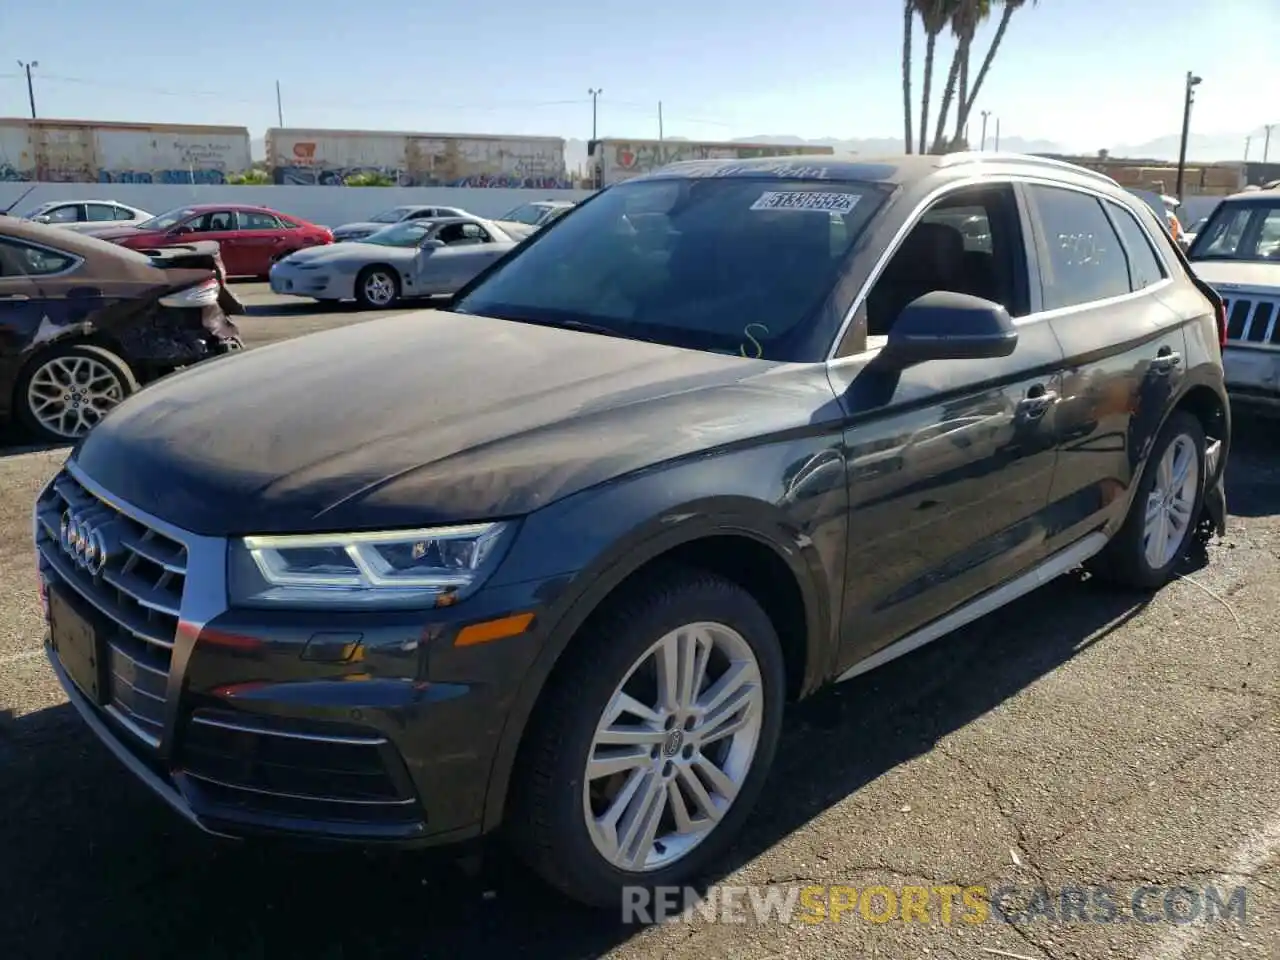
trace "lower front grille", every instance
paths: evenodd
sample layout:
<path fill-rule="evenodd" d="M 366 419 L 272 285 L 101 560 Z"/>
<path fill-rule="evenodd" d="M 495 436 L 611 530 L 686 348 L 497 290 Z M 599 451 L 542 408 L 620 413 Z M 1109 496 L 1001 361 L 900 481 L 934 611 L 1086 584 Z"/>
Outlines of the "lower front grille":
<path fill-rule="evenodd" d="M 1280 346 L 1280 301 L 1249 296 L 1223 297 L 1228 319 L 1227 338 L 1229 343 L 1264 346 Z"/>
<path fill-rule="evenodd" d="M 76 593 L 93 608 L 88 614 L 105 645 L 103 653 L 107 665 L 106 710 L 135 736 L 152 747 L 158 747 L 163 734 L 169 669 L 186 578 L 187 554 L 185 545 L 143 522 L 126 509 L 90 491 L 69 472 L 64 470 L 46 489 L 37 504 L 35 536 L 41 571 L 46 579 Z"/>
<path fill-rule="evenodd" d="M 182 777 L 197 790 L 203 800 L 225 812 L 369 826 L 407 826 L 421 821 L 421 814 L 412 785 L 398 756 L 386 739 L 375 734 L 341 732 L 316 725 L 286 727 L 257 717 L 249 719 L 220 712 L 200 710 L 194 714 L 182 740 L 178 764 Z"/>

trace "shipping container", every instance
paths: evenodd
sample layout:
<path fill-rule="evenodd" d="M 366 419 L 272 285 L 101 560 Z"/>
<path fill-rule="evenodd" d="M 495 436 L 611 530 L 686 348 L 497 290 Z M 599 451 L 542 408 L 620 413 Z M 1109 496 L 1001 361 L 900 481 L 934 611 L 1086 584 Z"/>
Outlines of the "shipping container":
<path fill-rule="evenodd" d="M 566 175 L 563 138 L 546 137 L 272 128 L 267 131 L 265 140 L 267 163 L 276 184 L 344 185 L 356 178 L 403 186 L 475 187 L 559 189 L 571 186 Z"/>
<path fill-rule="evenodd" d="M 0 181 L 193 184 L 222 184 L 229 175 L 247 170 L 251 165 L 249 132 L 245 127 L 121 123 L 66 120 L 36 120 L 0 117 Z"/>
<path fill-rule="evenodd" d="M 595 186 L 604 187 L 660 168 L 674 162 L 711 159 L 744 159 L 806 155 L 833 155 L 834 149 L 829 146 L 670 140 L 601 139 L 589 143 L 590 162 Z"/>

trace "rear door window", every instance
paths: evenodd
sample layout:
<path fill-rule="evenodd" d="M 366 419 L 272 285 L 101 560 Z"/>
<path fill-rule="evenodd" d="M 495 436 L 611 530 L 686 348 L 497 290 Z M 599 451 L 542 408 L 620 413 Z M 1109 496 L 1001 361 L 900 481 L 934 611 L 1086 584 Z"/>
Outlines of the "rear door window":
<path fill-rule="evenodd" d="M 1121 241 L 1106 214 L 1100 200 L 1089 194 L 1058 187 L 1030 185 L 1026 189 L 1029 198 L 1028 211 L 1037 227 L 1043 306 L 1045 311 L 1078 306 L 1130 293 L 1129 266 Z"/>

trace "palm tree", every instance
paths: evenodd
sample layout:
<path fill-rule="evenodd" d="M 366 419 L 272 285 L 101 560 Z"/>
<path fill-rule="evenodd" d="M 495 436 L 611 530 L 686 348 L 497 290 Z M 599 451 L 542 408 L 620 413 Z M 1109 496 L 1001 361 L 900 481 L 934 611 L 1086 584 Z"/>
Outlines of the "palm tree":
<path fill-rule="evenodd" d="M 957 118 L 965 113 L 962 106 L 970 101 L 968 93 L 969 59 L 973 40 L 979 25 L 991 15 L 991 0 L 959 0 L 954 9 L 950 24 L 957 42 L 934 138 L 934 150 L 939 153 L 947 148 L 944 132 L 951 104 L 959 87 Z M 958 123 L 953 142 L 961 141 L 963 134 L 963 123 Z"/>
<path fill-rule="evenodd" d="M 933 69 L 937 39 L 953 17 L 954 9 L 964 0 L 914 0 L 914 5 L 922 20 L 926 35 L 926 43 L 920 125 L 919 153 L 927 153 L 927 134 Z"/>
<path fill-rule="evenodd" d="M 996 54 L 1003 40 L 1010 21 L 1014 13 L 1025 6 L 1028 0 L 1002 0 L 1002 13 L 996 32 L 988 49 L 972 87 L 960 100 L 960 125 L 961 129 L 967 123 L 972 109 Z M 1038 0 L 1029 0 L 1034 6 Z"/>
<path fill-rule="evenodd" d="M 914 0 L 903 0 L 904 19 L 903 32 L 902 76 L 904 105 L 904 133 L 905 153 L 911 154 L 913 149 L 913 104 L 911 94 L 912 48 L 914 21 L 916 10 Z"/>

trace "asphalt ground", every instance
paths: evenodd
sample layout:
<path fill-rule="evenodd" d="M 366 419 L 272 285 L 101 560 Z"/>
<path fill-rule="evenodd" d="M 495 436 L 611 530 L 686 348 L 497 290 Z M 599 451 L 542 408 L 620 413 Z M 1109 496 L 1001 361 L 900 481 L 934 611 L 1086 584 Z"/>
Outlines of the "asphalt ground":
<path fill-rule="evenodd" d="M 43 657 L 30 534 L 30 501 L 66 451 L 0 448 L 0 766 L 0 958 L 335 958 L 502 957 L 737 958 L 823 957 L 1197 960 L 1280 957 L 1280 445 L 1273 424 L 1241 418 L 1229 467 L 1229 532 L 1157 596 L 1122 593 L 1072 575 L 925 649 L 792 709 L 773 776 L 743 839 L 705 883 L 759 887 L 717 914 L 644 927 L 566 904 L 495 848 L 477 870 L 464 870 L 448 856 L 340 854 L 215 841 L 193 831 L 128 775 L 71 710 Z M 378 315 L 287 301 L 253 285 L 236 287 L 252 312 L 241 324 L 250 347 Z M 958 905 L 944 923 L 939 887 L 982 887 L 1008 905 L 978 924 Z M 879 922 L 888 906 L 882 890 L 863 909 L 860 894 L 886 886 L 897 901 L 911 888 L 926 888 L 926 912 Z M 805 893 L 789 922 L 755 917 L 750 903 L 833 887 Z M 1210 887 L 1229 910 L 1213 922 L 1182 923 L 1193 903 L 1204 915 Z M 857 905 L 815 924 L 814 905 Z"/>

